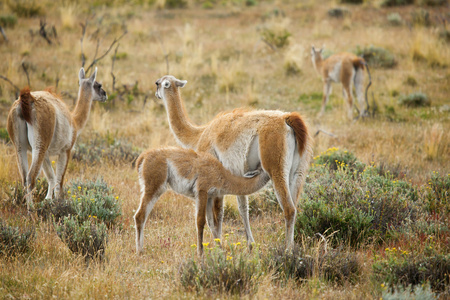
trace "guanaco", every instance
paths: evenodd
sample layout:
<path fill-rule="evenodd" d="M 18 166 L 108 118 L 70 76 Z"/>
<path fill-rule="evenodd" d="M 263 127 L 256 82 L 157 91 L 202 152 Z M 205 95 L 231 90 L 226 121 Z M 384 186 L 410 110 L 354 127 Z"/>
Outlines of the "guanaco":
<path fill-rule="evenodd" d="M 58 96 L 48 90 L 31 92 L 28 87 L 21 90 L 19 99 L 14 102 L 7 118 L 7 130 L 15 147 L 18 165 L 24 187 L 27 189 L 26 201 L 28 210 L 32 210 L 33 204 L 32 192 L 35 186 L 36 179 L 42 167 L 49 184 L 46 198 L 60 197 L 65 174 L 71 151 L 78 136 L 86 124 L 93 101 L 106 102 L 107 96 L 100 83 L 96 82 L 97 67 L 90 77 L 86 78 L 84 69 L 82 67 L 79 72 L 79 87 L 77 105 L 71 113 L 67 106 Z M 58 156 L 56 164 L 56 177 L 49 156 Z M 32 157 L 31 166 L 28 171 L 28 164 L 27 151 L 31 151 Z"/>
<path fill-rule="evenodd" d="M 301 193 L 302 187 L 309 165 L 312 141 L 309 135 L 306 123 L 298 113 L 294 112 L 289 113 L 273 110 L 259 110 L 237 109 L 219 114 L 207 124 L 199 126 L 193 123 L 188 117 L 179 90 L 186 85 L 187 81 L 178 79 L 170 75 L 166 75 L 156 81 L 156 97 L 163 100 L 168 115 L 169 123 L 172 132 L 178 141 L 183 147 L 209 153 L 217 158 L 225 168 L 235 175 L 242 176 L 247 172 L 259 169 L 268 174 L 268 178 L 272 180 L 277 199 L 284 212 L 286 227 L 286 245 L 289 249 L 293 243 L 297 201 Z M 213 236 L 220 238 L 222 229 L 223 213 L 223 196 L 216 195 L 211 207 L 207 207 L 207 222 L 213 230 Z M 250 227 L 248 212 L 248 201 L 246 196 L 238 195 L 238 208 L 244 224 L 248 244 L 251 245 L 254 241 Z"/>
<path fill-rule="evenodd" d="M 323 98 L 322 105 L 319 116 L 322 116 L 325 110 L 325 107 L 328 102 L 332 89 L 331 83 L 333 82 L 342 83 L 343 89 L 343 94 L 347 104 L 347 116 L 350 121 L 353 117 L 353 96 L 352 87 L 354 84 L 359 105 L 359 118 L 367 115 L 369 108 L 367 97 L 367 93 L 368 89 L 371 84 L 371 78 L 368 66 L 364 59 L 351 53 L 341 53 L 332 55 L 324 60 L 322 56 L 323 48 L 317 50 L 313 45 L 311 48 L 311 56 L 313 65 L 318 74 L 321 76 L 324 84 L 323 89 Z M 363 95 L 364 67 L 367 69 L 369 80 L 365 93 L 365 98 Z"/>
<path fill-rule="evenodd" d="M 212 201 L 212 196 L 222 196 L 226 194 L 245 195 L 253 193 L 263 187 L 268 182 L 268 174 L 259 170 L 250 171 L 242 176 L 235 176 L 229 171 L 214 157 L 208 153 L 195 152 L 194 150 L 171 147 L 147 150 L 138 157 L 136 163 L 141 191 L 140 205 L 134 217 L 136 228 L 136 248 L 138 254 L 142 252 L 144 235 L 143 231 L 148 217 L 158 199 L 169 187 L 177 193 L 193 198 L 196 203 L 197 247 L 198 255 L 202 255 L 203 249 L 203 232 L 206 220 L 206 210 L 208 202 Z"/>

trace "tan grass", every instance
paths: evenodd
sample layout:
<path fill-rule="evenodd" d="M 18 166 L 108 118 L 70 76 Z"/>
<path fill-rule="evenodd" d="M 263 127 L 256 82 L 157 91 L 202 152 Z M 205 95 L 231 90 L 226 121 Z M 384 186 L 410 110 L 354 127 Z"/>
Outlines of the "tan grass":
<path fill-rule="evenodd" d="M 428 29 L 417 29 L 410 47 L 410 56 L 413 61 L 425 61 L 429 66 L 434 67 L 445 67 L 449 65 L 450 61 L 450 50 L 448 46 L 442 41 L 437 38 L 436 34 Z"/>
<path fill-rule="evenodd" d="M 435 123 L 430 130 L 425 131 L 424 136 L 424 151 L 426 155 L 426 159 L 431 160 L 435 160 L 440 158 L 445 154 L 443 153 L 448 153 L 448 145 L 443 142 L 444 131 L 442 125 L 438 123 Z"/>

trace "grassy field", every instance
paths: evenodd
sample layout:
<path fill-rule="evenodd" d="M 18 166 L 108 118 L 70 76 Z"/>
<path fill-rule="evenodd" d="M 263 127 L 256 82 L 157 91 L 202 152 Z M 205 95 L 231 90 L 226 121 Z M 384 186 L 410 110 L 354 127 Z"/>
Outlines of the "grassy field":
<path fill-rule="evenodd" d="M 450 228 L 450 53 L 449 4 L 428 6 L 441 1 L 421 1 L 405 6 L 384 6 L 388 1 L 365 1 L 358 5 L 343 4 L 338 1 L 250 0 L 199 0 L 69 1 L 0 0 L 0 23 L 7 39 L 0 37 L 0 158 L 0 214 L 1 218 L 0 291 L 1 298 L 226 298 L 230 297 L 332 299 L 407 299 L 412 285 L 417 298 L 450 297 Z M 257 248 L 249 253 L 245 244 L 245 234 L 234 196 L 226 196 L 222 249 L 215 246 L 211 233 L 206 230 L 205 241 L 209 244 L 203 262 L 195 254 L 194 204 L 190 199 L 168 192 L 158 201 L 147 222 L 143 256 L 135 255 L 134 213 L 139 205 L 138 176 L 131 163 L 144 149 L 176 144 L 162 102 L 155 97 L 155 81 L 167 73 L 188 81 L 182 93 L 189 116 L 196 124 L 206 123 L 220 112 L 238 107 L 298 111 L 307 119 L 312 135 L 320 129 L 334 135 L 320 133 L 314 137 L 314 158 L 303 194 L 299 201 L 295 238 L 297 245 L 293 253 L 283 253 L 285 221 L 270 186 L 250 199 L 250 220 Z M 77 142 L 66 176 L 67 207 L 57 211 L 43 199 L 45 182 L 41 181 L 34 201 L 43 209 L 34 221 L 27 215 L 14 150 L 5 131 L 6 117 L 19 89 L 27 85 L 37 91 L 53 85 L 69 107 L 74 107 L 78 89 L 78 73 L 84 58 L 86 70 L 94 61 L 98 69 L 97 80 L 102 83 L 110 99 L 105 103 L 95 103 L 86 127 Z M 310 57 L 310 46 L 325 47 L 325 55 L 346 51 L 366 55 L 373 79 L 369 94 L 373 117 L 347 122 L 341 87 L 336 83 L 324 117 L 317 118 L 322 99 L 322 81 L 313 68 Z M 71 251 L 67 245 L 76 234 L 63 236 L 64 212 L 85 216 L 75 226 L 88 228 L 79 239 L 106 236 L 102 257 L 86 258 Z M 403 105 L 414 97 L 418 97 L 416 106 Z M 106 202 L 110 205 L 105 212 L 97 208 Z"/>

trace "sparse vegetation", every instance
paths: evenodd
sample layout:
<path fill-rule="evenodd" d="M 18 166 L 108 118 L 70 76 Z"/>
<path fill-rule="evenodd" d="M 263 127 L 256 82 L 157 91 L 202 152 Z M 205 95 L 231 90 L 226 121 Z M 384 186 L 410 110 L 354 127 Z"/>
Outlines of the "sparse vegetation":
<path fill-rule="evenodd" d="M 394 55 L 389 51 L 383 48 L 379 47 L 372 46 L 365 48 L 360 49 L 359 45 L 356 50 L 356 54 L 362 56 L 371 67 L 392 68 L 397 64 Z"/>
<path fill-rule="evenodd" d="M 30 250 L 30 245 L 33 240 L 34 236 L 34 228 L 30 228 L 22 230 L 17 227 L 13 227 L 6 224 L 2 221 L 0 221 L 0 258 L 7 258 L 18 255 L 26 253 Z"/>
<path fill-rule="evenodd" d="M 431 102 L 427 96 L 423 93 L 417 92 L 418 93 L 413 93 L 408 95 L 404 95 L 398 98 L 398 104 L 408 107 L 413 107 L 430 106 Z"/>
<path fill-rule="evenodd" d="M 12 0 L 0 2 L 0 23 L 6 36 L 0 36 L 0 204 L 1 234 L 11 237 L 0 255 L 0 298 L 31 299 L 113 298 L 124 299 L 168 298 L 385 299 L 419 299 L 448 298 L 448 247 L 450 232 L 450 138 L 449 127 L 450 57 L 447 6 L 430 7 L 432 1 L 408 0 L 364 1 L 362 5 L 342 4 L 338 1 L 154 0 L 103 0 L 87 1 Z M 285 228 L 284 213 L 269 182 L 265 189 L 249 196 L 249 217 L 255 244 L 250 252 L 245 242 L 246 235 L 235 197 L 226 195 L 221 247 L 215 242 L 209 229 L 205 229 L 204 242 L 209 243 L 204 258 L 197 258 L 192 242 L 196 240 L 194 202 L 168 191 L 155 205 L 147 221 L 144 252 L 136 256 L 134 217 L 140 197 L 138 178 L 133 161 L 144 149 L 178 145 L 170 128 L 162 101 L 155 97 L 155 80 L 165 74 L 170 74 L 189 82 L 181 91 L 186 111 L 194 123 L 205 124 L 219 113 L 244 106 L 300 112 L 308 122 L 310 135 L 314 136 L 313 159 L 301 196 L 298 200 L 294 252 L 284 252 Z M 20 89 L 28 84 L 26 68 L 32 90 L 41 90 L 52 85 L 69 107 L 74 107 L 78 86 L 75 76 L 84 56 L 86 69 L 95 56 L 99 58 L 125 29 L 127 34 L 95 65 L 109 98 L 106 103 L 94 103 L 91 115 L 72 152 L 64 182 L 64 198 L 46 200 L 47 184 L 41 171 L 34 196 L 35 211 L 28 214 L 13 146 L 5 129 L 8 112 Z M 341 52 L 355 52 L 367 59 L 373 79 L 368 95 L 370 106 L 376 103 L 379 114 L 348 123 L 341 113 L 344 108 L 340 87 L 335 85 L 324 115 L 317 117 L 323 97 L 323 82 L 314 71 L 310 57 L 311 45 L 325 48 L 324 57 Z M 399 98 L 416 92 L 426 95 L 429 105 L 412 108 L 398 103 Z M 413 12 L 428 11 L 430 25 L 419 15 L 417 24 L 413 23 Z M 40 35 L 40 18 L 46 21 L 45 32 L 53 43 L 49 43 Z M 337 6 L 343 8 L 342 18 L 329 17 L 328 12 Z M 88 25 L 81 52 L 81 23 Z"/>

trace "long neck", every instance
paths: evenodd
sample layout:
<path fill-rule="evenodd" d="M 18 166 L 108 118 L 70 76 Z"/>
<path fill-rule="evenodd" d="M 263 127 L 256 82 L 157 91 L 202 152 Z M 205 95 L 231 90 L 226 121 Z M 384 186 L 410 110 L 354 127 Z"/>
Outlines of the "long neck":
<path fill-rule="evenodd" d="M 320 54 L 316 54 L 312 59 L 313 64 L 316 71 L 317 72 L 320 74 L 321 74 L 323 64 L 323 60 L 321 55 Z"/>
<path fill-rule="evenodd" d="M 164 96 L 167 97 L 165 101 L 170 127 L 173 133 L 179 142 L 186 147 L 195 149 L 202 133 L 203 133 L 205 126 L 198 126 L 192 123 L 188 117 L 178 89 L 177 88 L 175 95 L 171 94 Z"/>
<path fill-rule="evenodd" d="M 72 111 L 72 115 L 78 135 L 82 132 L 81 131 L 85 126 L 88 119 L 91 108 L 91 103 L 92 101 L 90 96 L 87 96 L 85 92 L 83 92 L 83 89 L 80 89 L 76 106 L 74 110 Z"/>
<path fill-rule="evenodd" d="M 254 177 L 250 178 L 246 178 L 234 175 L 230 172 L 227 169 L 224 173 L 224 185 L 222 188 L 223 193 L 238 195 L 246 195 L 251 194 L 257 191 L 263 187 L 268 181 L 270 179 L 267 173 L 262 172 Z"/>

